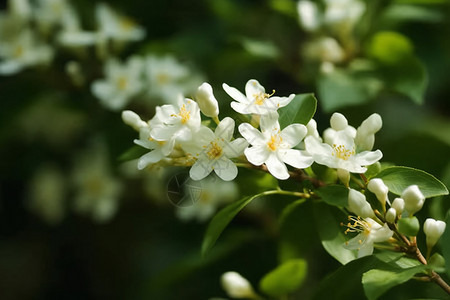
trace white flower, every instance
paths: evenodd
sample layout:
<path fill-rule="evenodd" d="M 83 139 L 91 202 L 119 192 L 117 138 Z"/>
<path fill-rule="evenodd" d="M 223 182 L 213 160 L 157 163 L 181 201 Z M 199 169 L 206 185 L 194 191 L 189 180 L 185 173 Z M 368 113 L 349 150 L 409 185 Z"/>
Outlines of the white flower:
<path fill-rule="evenodd" d="M 249 145 L 242 137 L 231 141 L 234 132 L 235 122 L 232 118 L 226 116 L 219 124 L 214 132 L 207 127 L 203 127 L 197 132 L 196 136 L 191 143 L 187 143 L 182 146 L 189 155 L 198 158 L 190 170 L 190 177 L 195 180 L 200 180 L 206 177 L 213 171 L 223 180 L 229 181 L 234 179 L 237 175 L 238 171 L 236 166 L 230 159 L 242 155 L 244 150 Z"/>
<path fill-rule="evenodd" d="M 141 76 L 142 70 L 142 61 L 137 55 L 129 58 L 127 62 L 124 64 L 119 63 L 116 59 L 111 59 L 106 62 L 105 67 L 105 72 L 106 78 L 95 81 L 91 87 L 92 92 L 100 101 L 104 106 L 112 110 L 118 110 L 126 106 L 133 96 L 137 95 L 143 89 L 143 84 Z"/>
<path fill-rule="evenodd" d="M 145 29 L 137 24 L 133 20 L 114 11 L 110 6 L 105 3 L 99 3 L 96 8 L 96 15 L 100 33 L 104 35 L 107 39 L 108 38 L 119 41 L 137 41 L 141 40 L 145 37 L 146 33 Z"/>
<path fill-rule="evenodd" d="M 357 153 L 354 139 L 356 135 L 356 130 L 347 124 L 345 117 L 340 114 L 334 113 L 331 119 L 331 123 L 332 127 L 327 129 L 324 133 L 324 137 L 325 143 L 322 143 L 315 138 L 311 136 L 306 137 L 305 142 L 306 149 L 313 157 L 315 162 L 319 164 L 325 165 L 331 168 L 342 169 L 352 173 L 363 173 L 367 170 L 366 166 L 373 164 L 382 158 L 382 153 L 380 150 L 372 151 L 365 151 Z"/>
<path fill-rule="evenodd" d="M 122 189 L 121 182 L 111 174 L 110 168 L 107 156 L 106 150 L 103 144 L 97 144 L 92 149 L 88 149 L 79 157 L 75 163 L 75 168 L 73 174 L 73 180 L 77 193 L 74 204 L 74 209 L 79 213 L 91 216 L 96 222 L 105 222 L 112 218 L 117 211 L 119 196 Z"/>
<path fill-rule="evenodd" d="M 428 249 L 431 249 L 437 242 L 444 232 L 446 227 L 446 223 L 442 221 L 433 219 L 431 218 L 427 218 L 423 226 L 423 229 L 426 236 L 426 238 Z"/>
<path fill-rule="evenodd" d="M 401 198 L 404 200 L 404 208 L 409 214 L 411 216 L 421 209 L 424 203 L 425 199 L 424 195 L 422 193 L 417 185 L 412 185 L 408 187 L 402 192 Z"/>
<path fill-rule="evenodd" d="M 280 108 L 289 104 L 296 95 L 292 94 L 288 97 L 274 97 L 272 96 L 274 92 L 271 94 L 267 94 L 263 86 L 256 80 L 252 79 L 247 82 L 245 88 L 245 95 L 235 88 L 231 87 L 224 83 L 223 88 L 229 96 L 233 98 L 235 101 L 230 103 L 232 108 L 239 113 L 244 114 L 253 114 L 264 115 L 271 112 L 275 112 Z"/>
<path fill-rule="evenodd" d="M 326 0 L 326 9 L 324 14 L 324 18 L 323 22 L 327 25 L 332 29 L 339 32 L 344 32 L 348 33 L 360 19 L 364 13 L 366 8 L 364 1 L 354 0 Z"/>
<path fill-rule="evenodd" d="M 74 10 L 67 0 L 38 0 L 35 7 L 34 12 L 36 21 L 39 28 L 46 33 L 53 28 L 62 24 L 68 20 L 64 20 L 68 16 L 67 12 L 70 11 L 74 14 Z"/>
<path fill-rule="evenodd" d="M 329 37 L 321 37 L 312 40 L 307 43 L 303 51 L 305 56 L 308 58 L 316 60 L 323 62 L 328 62 L 334 64 L 342 62 L 345 58 L 345 53 L 343 49 L 336 39 Z"/>
<path fill-rule="evenodd" d="M 0 74 L 9 75 L 16 73 L 27 67 L 49 63 L 53 56 L 53 49 L 47 45 L 38 40 L 31 30 L 25 29 L 19 34 L 6 42 L 0 43 L 0 62 Z"/>
<path fill-rule="evenodd" d="M 219 112 L 218 102 L 214 96 L 213 91 L 213 90 L 210 84 L 206 82 L 203 83 L 203 84 L 199 86 L 195 95 L 195 99 L 197 102 L 202 113 L 206 116 L 213 118 L 218 116 Z"/>
<path fill-rule="evenodd" d="M 225 272 L 221 277 L 221 282 L 222 286 L 227 293 L 229 297 L 234 298 L 255 298 L 255 293 L 249 281 L 236 272 Z"/>
<path fill-rule="evenodd" d="M 164 105 L 159 108 L 155 116 L 159 121 L 160 125 L 153 127 L 150 133 L 151 138 L 159 142 L 167 142 L 167 151 L 172 152 L 176 142 L 184 143 L 189 142 L 193 139 L 193 135 L 201 128 L 201 122 L 200 111 L 196 102 L 187 98 L 179 97 L 177 106 L 173 105 Z"/>
<path fill-rule="evenodd" d="M 375 215 L 371 206 L 366 200 L 366 199 L 365 195 L 358 191 L 353 189 L 349 189 L 348 202 L 348 206 L 350 211 L 363 218 L 371 217 L 375 217 Z"/>
<path fill-rule="evenodd" d="M 29 20 L 32 14 L 32 8 L 29 2 L 29 0 L 9 0 L 8 2 L 8 6 L 10 13 L 14 16 L 19 18 L 23 20 Z"/>
<path fill-rule="evenodd" d="M 179 219 L 186 221 L 195 219 L 200 222 L 204 222 L 211 218 L 220 205 L 227 203 L 235 199 L 238 195 L 237 185 L 231 181 L 224 181 L 220 180 L 215 176 L 208 176 L 208 177 L 199 181 L 196 181 L 188 179 L 183 185 L 184 189 L 184 195 L 180 202 L 175 212 Z"/>
<path fill-rule="evenodd" d="M 62 16 L 60 21 L 61 25 L 61 31 L 57 34 L 57 39 L 60 44 L 67 47 L 84 47 L 94 45 L 98 42 L 99 37 L 97 33 L 89 31 L 82 30 L 79 17 L 77 13 L 72 6 L 66 5 L 65 7 L 60 9 L 62 10 L 57 13 Z"/>
<path fill-rule="evenodd" d="M 358 258 L 372 254 L 374 247 L 374 243 L 379 243 L 384 242 L 388 240 L 392 237 L 393 233 L 389 228 L 386 223 L 382 226 L 371 218 L 367 218 L 363 219 L 360 218 L 350 217 L 349 220 L 354 222 L 353 224 L 349 222 L 347 225 L 348 229 L 347 228 L 346 233 L 351 232 L 358 232 L 359 234 L 355 237 L 345 243 L 347 249 L 354 250 L 358 250 Z"/>
<path fill-rule="evenodd" d="M 299 15 L 299 17 L 300 23 L 305 30 L 310 31 L 314 31 L 318 29 L 320 27 L 321 23 L 321 17 L 319 14 L 318 7 L 316 3 L 308 0 L 302 0 L 297 3 L 297 11 Z"/>
<path fill-rule="evenodd" d="M 308 168 L 313 162 L 312 157 L 308 155 L 303 151 L 292 148 L 299 144 L 305 136 L 307 131 L 305 126 L 300 124 L 292 124 L 288 126 L 281 131 L 278 121 L 278 113 L 271 113 L 261 117 L 261 132 L 249 124 L 245 123 L 239 126 L 239 131 L 244 138 L 253 146 L 245 149 L 244 153 L 248 161 L 253 164 L 258 166 L 265 163 L 270 173 L 275 177 L 279 179 L 287 179 L 289 175 L 287 168 L 285 164 L 286 163 L 296 168 Z"/>

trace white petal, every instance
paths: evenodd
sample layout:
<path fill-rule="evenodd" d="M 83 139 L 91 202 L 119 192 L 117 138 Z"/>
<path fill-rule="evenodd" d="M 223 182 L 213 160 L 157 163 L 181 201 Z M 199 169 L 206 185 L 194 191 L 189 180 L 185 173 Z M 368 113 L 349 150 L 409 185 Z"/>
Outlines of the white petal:
<path fill-rule="evenodd" d="M 254 147 L 246 148 L 244 152 L 245 155 L 248 161 L 254 165 L 258 166 L 263 164 L 267 159 L 269 155 L 269 153 L 266 148 L 267 147 L 261 146 L 256 146 Z"/>
<path fill-rule="evenodd" d="M 371 231 L 370 236 L 371 240 L 375 243 L 384 242 L 391 238 L 393 234 L 393 231 L 391 231 L 386 223 L 380 229 L 374 230 Z"/>
<path fill-rule="evenodd" d="M 341 159 L 337 159 L 333 161 L 337 163 L 337 167 L 334 168 L 338 168 L 346 170 L 352 173 L 365 173 L 367 170 L 367 168 L 361 166 L 356 160 L 352 159 L 346 160 Z"/>
<path fill-rule="evenodd" d="M 373 243 L 368 242 L 361 244 L 358 250 L 358 254 L 357 257 L 360 258 L 366 256 L 372 255 L 374 250 Z"/>
<path fill-rule="evenodd" d="M 238 129 L 241 134 L 249 143 L 253 145 L 256 144 L 263 144 L 265 143 L 265 139 L 261 132 L 252 126 L 248 123 L 244 123 L 240 125 L 239 125 Z"/>
<path fill-rule="evenodd" d="M 232 118 L 228 117 L 226 117 L 220 122 L 215 131 L 215 136 L 223 139 L 226 141 L 230 141 L 232 137 L 234 132 L 235 122 Z"/>
<path fill-rule="evenodd" d="M 295 94 L 292 94 L 288 96 L 290 97 L 272 97 L 268 99 L 271 100 L 275 103 L 277 104 L 275 105 L 279 108 L 287 106 L 294 98 L 295 96 Z"/>
<path fill-rule="evenodd" d="M 138 162 L 138 169 L 140 170 L 144 169 L 147 165 L 154 163 L 159 162 L 164 156 L 160 150 L 159 149 L 155 149 L 155 150 L 148 153 L 140 157 L 139 161 Z"/>
<path fill-rule="evenodd" d="M 281 149 L 278 154 L 282 161 L 296 168 L 298 168 L 303 169 L 308 167 L 312 164 L 314 160 L 311 156 L 304 155 L 300 150 L 294 149 Z"/>
<path fill-rule="evenodd" d="M 243 138 L 239 138 L 225 144 L 223 149 L 226 156 L 229 158 L 240 157 L 238 156 L 242 155 L 245 149 L 249 145 L 247 141 Z"/>
<path fill-rule="evenodd" d="M 241 103 L 245 104 L 249 103 L 249 99 L 243 94 L 240 91 L 233 87 L 231 87 L 224 83 L 222 86 L 226 93 L 235 100 Z"/>
<path fill-rule="evenodd" d="M 245 90 L 246 95 L 248 99 L 254 99 L 256 94 L 257 95 L 258 95 L 262 93 L 265 93 L 265 89 L 264 88 L 257 80 L 251 79 L 246 83 Z"/>
<path fill-rule="evenodd" d="M 260 122 L 260 126 L 262 131 L 266 131 L 279 130 L 280 128 L 278 121 L 279 116 L 277 112 L 270 112 L 266 114 L 261 116 Z"/>
<path fill-rule="evenodd" d="M 217 175 L 223 180 L 228 181 L 235 179 L 238 173 L 238 170 L 235 164 L 230 160 L 228 158 L 222 157 L 221 159 L 217 160 L 214 166 L 214 170 Z"/>
<path fill-rule="evenodd" d="M 194 180 L 200 180 L 206 177 L 210 174 L 213 169 L 213 165 L 208 161 L 206 160 L 198 159 L 191 168 L 189 173 L 191 178 Z"/>
<path fill-rule="evenodd" d="M 368 166 L 373 164 L 381 159 L 383 155 L 381 151 L 379 150 L 375 150 L 377 151 L 366 151 L 356 154 L 354 158 L 361 166 Z"/>
<path fill-rule="evenodd" d="M 150 135 L 153 139 L 160 141 L 166 141 L 174 138 L 173 137 L 177 130 L 174 126 L 160 126 L 162 127 L 157 127 L 151 130 Z"/>
<path fill-rule="evenodd" d="M 284 180 L 289 178 L 289 174 L 287 168 L 283 162 L 279 159 L 275 153 L 271 153 L 268 157 L 265 163 L 269 171 L 272 175 L 278 179 Z"/>
<path fill-rule="evenodd" d="M 94 82 L 93 82 L 91 86 L 91 91 L 97 98 L 102 99 L 108 100 L 109 98 L 113 93 L 113 91 L 110 84 L 106 81 L 102 80 L 98 80 Z"/>
<path fill-rule="evenodd" d="M 307 136 L 305 140 L 305 147 L 308 153 L 310 153 L 316 160 L 316 157 L 322 156 L 327 157 L 331 157 L 332 152 L 333 150 L 330 145 L 323 143 L 319 142 L 318 140 L 311 136 Z"/>
<path fill-rule="evenodd" d="M 252 107 L 251 104 L 247 103 L 236 102 L 234 101 L 230 103 L 230 106 L 237 112 L 241 114 L 249 114 L 253 113 L 251 107 Z"/>
<path fill-rule="evenodd" d="M 300 143 L 302 139 L 306 136 L 307 130 L 305 126 L 301 124 L 293 124 L 286 127 L 286 128 L 281 131 L 280 135 L 282 139 L 283 143 L 288 143 L 291 148 L 295 146 Z"/>

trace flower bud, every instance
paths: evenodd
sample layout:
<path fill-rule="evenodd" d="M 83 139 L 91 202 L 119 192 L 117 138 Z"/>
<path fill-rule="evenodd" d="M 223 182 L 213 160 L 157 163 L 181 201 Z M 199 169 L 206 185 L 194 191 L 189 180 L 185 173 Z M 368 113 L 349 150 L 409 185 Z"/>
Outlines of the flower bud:
<path fill-rule="evenodd" d="M 393 208 L 395 209 L 398 216 L 400 216 L 402 213 L 405 207 L 405 203 L 403 199 L 401 198 L 395 198 L 393 202 L 392 203 L 391 208 Z"/>
<path fill-rule="evenodd" d="M 195 97 L 195 99 L 202 113 L 206 116 L 213 118 L 218 116 L 219 112 L 218 102 L 217 101 L 213 94 L 213 90 L 210 84 L 205 82 L 203 84 L 198 87 Z"/>
<path fill-rule="evenodd" d="M 307 136 L 312 136 L 317 139 L 320 140 L 321 140 L 320 136 L 317 129 L 317 122 L 313 119 L 311 119 L 307 124 L 306 126 L 307 130 Z"/>
<path fill-rule="evenodd" d="M 425 198 L 424 196 L 417 185 L 412 185 L 408 187 L 402 192 L 401 198 L 403 198 L 405 203 L 405 209 L 411 216 L 421 209 L 424 203 Z"/>
<path fill-rule="evenodd" d="M 254 298 L 255 294 L 251 285 L 248 280 L 243 277 L 237 272 L 225 272 L 221 277 L 221 282 L 222 286 L 230 298 Z"/>
<path fill-rule="evenodd" d="M 388 187 L 384 184 L 383 180 L 379 178 L 375 178 L 370 180 L 367 186 L 369 190 L 375 194 L 377 198 L 383 206 L 384 207 L 387 200 L 388 200 L 388 196 L 387 196 L 389 191 Z"/>
<path fill-rule="evenodd" d="M 302 0 L 297 3 L 297 10 L 300 18 L 300 23 L 305 30 L 310 31 L 314 31 L 319 27 L 320 23 L 319 11 L 316 3 L 306 0 Z"/>
<path fill-rule="evenodd" d="M 349 171 L 344 169 L 338 168 L 337 171 L 337 175 L 340 181 L 347 187 L 349 187 L 350 175 Z"/>
<path fill-rule="evenodd" d="M 380 130 L 382 126 L 382 119 L 380 115 L 375 113 L 371 115 L 368 118 L 362 122 L 360 127 L 358 129 L 359 131 L 361 127 L 361 131 L 362 130 L 368 133 L 374 134 Z"/>
<path fill-rule="evenodd" d="M 391 208 L 388 209 L 386 213 L 385 218 L 387 222 L 392 224 L 395 223 L 396 217 L 397 217 L 397 213 L 395 209 L 391 207 Z"/>
<path fill-rule="evenodd" d="M 347 128 L 348 124 L 348 122 L 344 115 L 341 114 L 336 112 L 331 116 L 330 121 L 331 128 L 332 128 L 337 131 L 343 130 Z"/>
<path fill-rule="evenodd" d="M 137 131 L 139 131 L 141 127 L 146 127 L 148 126 L 146 122 L 142 121 L 140 117 L 135 113 L 134 112 L 129 110 L 126 110 L 122 112 L 122 119 L 125 124 L 130 126 Z"/>
<path fill-rule="evenodd" d="M 358 191 L 353 189 L 349 189 L 348 202 L 348 207 L 350 211 L 363 218 L 371 217 L 369 218 L 371 218 L 375 216 L 373 211 L 370 205 L 366 200 L 366 199 L 365 195 Z"/>
<path fill-rule="evenodd" d="M 424 233 L 426 234 L 426 239 L 428 248 L 431 249 L 437 242 L 441 236 L 444 232 L 446 227 L 446 223 L 442 221 L 431 219 L 433 218 L 427 218 L 423 226 Z"/>

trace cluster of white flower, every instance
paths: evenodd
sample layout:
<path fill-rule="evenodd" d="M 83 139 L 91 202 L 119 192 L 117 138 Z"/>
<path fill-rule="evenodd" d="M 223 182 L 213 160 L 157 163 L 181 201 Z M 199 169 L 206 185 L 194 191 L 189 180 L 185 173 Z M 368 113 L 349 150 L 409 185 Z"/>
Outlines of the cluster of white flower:
<path fill-rule="evenodd" d="M 57 46 L 72 48 L 76 50 L 88 46 L 95 46 L 102 58 L 107 55 L 109 44 L 117 44 L 121 45 L 125 42 L 141 40 L 145 37 L 145 30 L 129 18 L 119 14 L 104 3 L 97 4 L 95 14 L 98 27 L 94 30 L 86 30 L 82 29 L 80 17 L 69 0 L 40 0 L 33 2 L 26 0 L 8 0 L 8 12 L 0 14 L 0 38 L 2 42 L 0 48 L 0 74 L 8 75 L 16 73 L 28 67 L 49 64 L 53 58 Z"/>
<path fill-rule="evenodd" d="M 402 218 L 410 218 L 421 209 L 425 201 L 425 197 L 417 185 L 412 185 L 408 187 L 402 192 L 401 197 L 396 198 L 390 203 L 388 196 L 389 190 L 381 178 L 372 178 L 367 185 L 367 189 L 374 194 L 382 206 L 383 214 L 373 209 L 371 205 L 367 200 L 364 194 L 354 189 L 349 188 L 348 205 L 348 209 L 357 216 L 350 216 L 346 232 L 358 232 L 359 234 L 346 243 L 346 248 L 354 250 L 358 250 L 358 257 L 369 255 L 373 253 L 374 244 L 390 241 L 393 236 L 394 232 L 398 230 L 397 222 Z M 445 222 L 428 218 L 425 222 L 423 228 L 424 232 L 427 237 L 427 244 L 429 253 L 445 230 Z M 385 207 L 388 203 L 389 208 Z"/>
<path fill-rule="evenodd" d="M 291 177 L 286 164 L 298 169 L 306 169 L 314 162 L 337 169 L 344 184 L 348 184 L 349 172 L 364 173 L 367 166 L 377 162 L 382 156 L 381 150 L 371 151 L 374 141 L 374 135 L 381 127 L 381 117 L 375 114 L 366 119 L 358 129 L 350 126 L 343 115 L 336 113 L 331 117 L 331 127 L 324 132 L 324 143 L 316 130 L 315 121 L 311 120 L 307 126 L 300 124 L 292 124 L 280 129 L 278 109 L 287 105 L 295 98 L 293 94 L 288 97 L 277 97 L 267 93 L 257 80 L 248 80 L 245 89 L 245 95 L 235 88 L 223 83 L 223 88 L 235 101 L 231 102 L 231 107 L 237 112 L 244 115 L 252 115 L 252 124 L 245 122 L 239 125 L 238 130 L 242 137 L 234 137 L 235 121 L 229 117 L 219 120 L 219 107 L 211 86 L 206 82 L 199 87 L 194 100 L 180 97 L 177 105 L 165 105 L 156 108 L 156 114 L 150 121 L 144 122 L 135 112 L 125 110 L 122 114 L 123 121 L 141 133 L 135 143 L 152 151 L 139 158 L 138 168 L 143 169 L 149 165 L 163 161 L 168 164 L 187 166 L 191 166 L 190 175 L 193 180 L 201 180 L 213 171 L 222 179 L 227 181 L 235 179 L 238 172 L 235 161 L 260 166 L 264 164 L 273 176 L 283 180 Z M 214 120 L 217 125 L 214 131 L 202 123 L 200 112 Z M 298 148 L 304 144 L 305 149 Z"/>
<path fill-rule="evenodd" d="M 355 50 L 355 43 L 352 31 L 365 12 L 366 8 L 365 2 L 358 0 L 323 0 L 323 12 L 321 9 L 322 5 L 310 0 L 300 0 L 297 4 L 297 8 L 300 24 L 306 32 L 314 33 L 314 38 L 304 47 L 304 55 L 310 59 L 319 61 L 322 64 L 320 68 L 322 72 L 332 72 L 335 64 L 339 64 L 352 55 Z"/>

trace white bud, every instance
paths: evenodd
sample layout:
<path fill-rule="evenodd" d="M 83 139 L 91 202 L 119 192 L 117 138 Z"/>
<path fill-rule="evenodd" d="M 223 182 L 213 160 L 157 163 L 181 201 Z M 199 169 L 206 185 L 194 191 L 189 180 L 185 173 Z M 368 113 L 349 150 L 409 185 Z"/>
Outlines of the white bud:
<path fill-rule="evenodd" d="M 255 294 L 251 285 L 248 280 L 243 277 L 237 272 L 225 272 L 221 277 L 221 283 L 224 290 L 225 290 L 229 297 L 234 298 L 254 298 Z"/>
<path fill-rule="evenodd" d="M 347 187 L 349 186 L 350 176 L 350 174 L 348 170 L 339 168 L 337 170 L 337 175 L 340 181 Z"/>
<path fill-rule="evenodd" d="M 360 128 L 365 131 L 365 132 L 374 134 L 380 130 L 382 126 L 382 119 L 380 115 L 375 113 L 371 115 L 367 118 L 367 119 L 363 121 L 361 125 L 358 129 Z"/>
<path fill-rule="evenodd" d="M 383 180 L 379 178 L 375 178 L 370 180 L 367 186 L 369 190 L 375 194 L 377 198 L 383 206 L 384 206 L 388 198 L 387 196 L 389 191 L 388 187 L 384 184 Z"/>
<path fill-rule="evenodd" d="M 348 122 L 344 115 L 343 115 L 339 113 L 335 113 L 331 116 L 330 121 L 331 128 L 332 128 L 337 131 L 346 129 L 348 125 Z"/>
<path fill-rule="evenodd" d="M 398 216 L 400 216 L 402 213 L 405 207 L 405 203 L 403 199 L 401 198 L 395 198 L 393 202 L 392 203 L 391 208 L 393 208 L 395 209 Z"/>
<path fill-rule="evenodd" d="M 408 187 L 402 192 L 401 198 L 403 198 L 405 203 L 405 209 L 411 216 L 421 209 L 424 203 L 425 198 L 424 196 L 417 185 L 412 185 Z"/>
<path fill-rule="evenodd" d="M 315 120 L 313 119 L 311 119 L 307 124 L 306 126 L 307 130 L 307 136 L 312 136 L 317 139 L 320 140 L 321 140 L 320 136 L 317 129 L 317 124 Z"/>
<path fill-rule="evenodd" d="M 130 126 L 137 131 L 138 131 L 143 127 L 147 127 L 148 125 L 146 122 L 142 121 L 138 115 L 132 111 L 128 110 L 126 110 L 122 112 L 122 119 L 125 124 Z"/>
<path fill-rule="evenodd" d="M 207 116 L 213 118 L 218 116 L 219 112 L 218 102 L 217 101 L 213 94 L 213 90 L 210 84 L 205 82 L 203 84 L 198 87 L 195 97 L 195 99 L 202 113 Z"/>
<path fill-rule="evenodd" d="M 385 218 L 388 223 L 395 223 L 396 217 L 397 217 L 397 213 L 395 209 L 391 207 L 391 208 L 388 209 L 386 213 Z"/>
<path fill-rule="evenodd" d="M 372 150 L 373 146 L 374 146 L 375 138 L 374 134 L 380 130 L 382 126 L 382 120 L 380 115 L 374 113 L 361 123 L 363 124 L 358 127 L 355 140 L 355 144 L 362 150 Z"/>
<path fill-rule="evenodd" d="M 297 9 L 299 16 L 300 22 L 302 26 L 305 30 L 312 31 L 316 30 L 319 27 L 320 23 L 319 13 L 318 9 L 317 4 L 311 1 L 304 0 L 297 2 Z"/>
<path fill-rule="evenodd" d="M 350 211 L 363 218 L 371 217 L 369 218 L 371 218 L 375 216 L 373 211 L 370 205 L 366 200 L 366 199 L 365 195 L 360 192 L 353 189 L 349 189 L 348 202 L 348 207 Z"/>
<path fill-rule="evenodd" d="M 427 218 L 423 226 L 424 233 L 426 234 L 427 245 L 430 250 L 437 242 L 441 236 L 444 232 L 446 227 L 446 223 L 442 221 L 431 219 L 433 218 Z"/>

